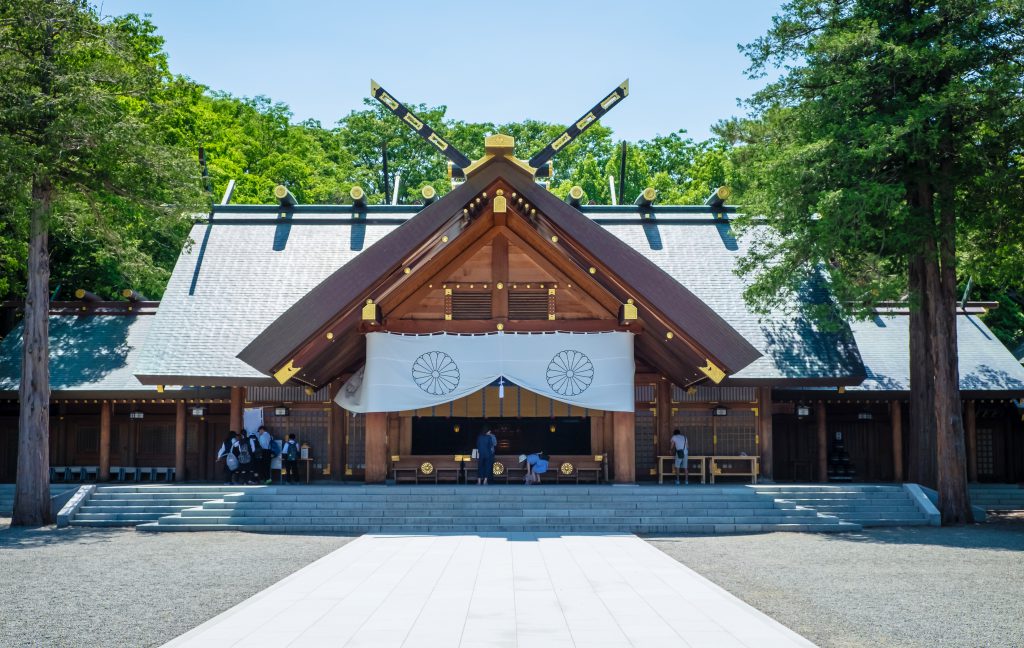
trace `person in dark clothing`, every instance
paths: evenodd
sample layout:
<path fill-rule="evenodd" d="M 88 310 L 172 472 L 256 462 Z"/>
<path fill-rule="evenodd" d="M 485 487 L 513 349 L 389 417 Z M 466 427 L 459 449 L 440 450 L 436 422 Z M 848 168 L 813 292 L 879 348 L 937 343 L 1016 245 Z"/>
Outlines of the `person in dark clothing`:
<path fill-rule="evenodd" d="M 477 438 L 478 464 L 477 469 L 478 475 L 477 480 L 477 484 L 487 484 L 489 479 L 493 477 L 493 470 L 497 440 L 492 431 L 489 429 L 482 432 Z"/>
<path fill-rule="evenodd" d="M 237 433 L 231 430 L 222 444 L 218 452 L 217 461 L 224 460 L 224 478 L 225 484 L 234 484 L 239 466 L 237 458 L 238 448 Z"/>
<path fill-rule="evenodd" d="M 300 455 L 300 448 L 297 442 L 295 433 L 290 433 L 282 448 L 281 454 L 283 466 L 286 472 L 289 483 L 295 484 L 299 482 L 298 475 L 298 462 Z"/>

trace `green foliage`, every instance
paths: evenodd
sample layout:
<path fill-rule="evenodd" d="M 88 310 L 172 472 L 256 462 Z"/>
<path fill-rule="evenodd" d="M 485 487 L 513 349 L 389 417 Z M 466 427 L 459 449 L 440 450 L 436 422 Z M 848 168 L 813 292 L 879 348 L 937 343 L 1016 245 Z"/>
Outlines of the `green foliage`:
<path fill-rule="evenodd" d="M 989 0 L 910 1 L 898 3 L 867 0 L 789 0 L 765 36 L 742 48 L 751 60 L 750 76 L 761 77 L 778 65 L 784 74 L 750 99 L 751 119 L 720 124 L 719 135 L 738 145 L 733 155 L 739 200 L 747 208 L 742 230 L 768 225 L 778 236 L 757 236 L 740 269 L 756 278 L 745 296 L 759 308 L 775 307 L 823 267 L 828 271 L 834 291 L 849 313 L 866 316 L 879 301 L 906 298 L 908 260 L 924 250 L 927 241 L 948 241 L 939 213 L 953 214 L 963 269 L 982 282 L 1021 282 L 1024 275 L 1020 252 L 1022 94 L 1024 50 L 1024 6 L 1019 1 Z"/>
<path fill-rule="evenodd" d="M 42 214 L 51 235 L 52 282 L 72 289 L 82 286 L 108 294 L 130 286 L 158 297 L 189 228 L 189 213 L 196 209 L 195 168 L 180 156 L 171 141 L 172 134 L 159 126 L 172 106 L 165 101 L 164 87 L 169 76 L 161 39 L 151 24 L 131 14 L 103 23 L 86 2 L 71 0 L 12 0 L 0 5 L 0 164 L 0 174 L 7 183 L 0 211 L 6 218 L 0 230 L 0 253 L 5 261 L 0 289 L 18 296 L 23 289 L 27 215 L 33 209 Z"/>

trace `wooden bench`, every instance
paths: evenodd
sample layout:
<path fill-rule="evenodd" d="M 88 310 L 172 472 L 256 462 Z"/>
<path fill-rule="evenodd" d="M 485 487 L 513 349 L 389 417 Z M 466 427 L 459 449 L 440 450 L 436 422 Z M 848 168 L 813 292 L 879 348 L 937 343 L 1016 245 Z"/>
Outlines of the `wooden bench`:
<path fill-rule="evenodd" d="M 579 456 L 551 457 L 548 473 L 554 473 L 556 483 L 567 482 L 579 483 L 586 482 L 600 483 L 606 475 L 606 467 L 603 455 Z"/>
<path fill-rule="evenodd" d="M 396 484 L 404 482 L 421 483 L 458 482 L 462 471 L 462 463 L 453 459 L 434 456 L 422 456 L 402 459 L 393 455 L 392 460 L 392 477 Z"/>
<path fill-rule="evenodd" d="M 706 482 L 707 473 L 706 470 L 706 460 L 709 456 L 699 455 L 692 455 L 688 457 L 688 463 L 689 475 L 695 478 L 699 476 L 702 484 Z M 675 456 L 658 456 L 658 483 L 663 484 L 666 477 L 675 479 L 674 466 Z"/>
<path fill-rule="evenodd" d="M 710 482 L 714 485 L 716 476 L 742 476 L 751 478 L 751 483 L 756 484 L 759 471 L 759 456 L 716 456 L 709 457 L 710 471 Z"/>

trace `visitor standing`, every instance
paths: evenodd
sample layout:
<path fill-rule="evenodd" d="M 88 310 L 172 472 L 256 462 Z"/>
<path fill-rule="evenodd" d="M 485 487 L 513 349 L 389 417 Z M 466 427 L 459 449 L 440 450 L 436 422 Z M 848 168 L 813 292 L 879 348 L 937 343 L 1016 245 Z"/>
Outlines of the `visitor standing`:
<path fill-rule="evenodd" d="M 253 469 L 252 437 L 248 437 L 244 429 L 243 430 L 237 441 L 237 454 L 239 466 L 235 476 L 239 483 L 250 484 L 254 484 L 254 478 L 252 473 Z"/>
<path fill-rule="evenodd" d="M 272 457 L 272 437 L 266 427 L 261 425 L 258 429 L 257 438 L 258 447 L 255 450 L 257 454 L 257 463 L 259 474 L 257 481 L 262 482 L 267 485 L 272 483 L 270 476 L 271 463 Z"/>
<path fill-rule="evenodd" d="M 688 484 L 688 454 L 689 450 L 687 437 L 683 435 L 679 429 L 675 429 L 671 438 L 671 445 L 675 453 L 674 466 L 675 484 L 680 485 L 679 474 L 679 469 L 682 468 L 685 476 L 685 484 Z"/>
<path fill-rule="evenodd" d="M 479 434 L 477 440 L 477 450 L 478 454 L 477 463 L 477 484 L 488 484 L 489 479 L 493 477 L 493 470 L 497 440 L 491 429 L 487 429 Z"/>
<path fill-rule="evenodd" d="M 219 449 L 217 457 L 217 461 L 224 460 L 224 475 L 225 485 L 229 485 L 234 484 L 239 466 L 237 454 L 238 443 L 236 432 L 230 431 Z"/>
<path fill-rule="evenodd" d="M 283 464 L 282 457 L 282 450 L 283 444 L 274 434 L 270 434 L 272 438 L 271 443 L 270 478 L 273 482 L 276 478 L 277 482 L 281 482 Z"/>
<path fill-rule="evenodd" d="M 298 461 L 300 456 L 300 448 L 297 442 L 295 433 L 291 433 L 283 446 L 281 454 L 284 461 L 282 461 L 284 469 L 287 473 L 288 481 L 293 484 L 298 483 Z"/>

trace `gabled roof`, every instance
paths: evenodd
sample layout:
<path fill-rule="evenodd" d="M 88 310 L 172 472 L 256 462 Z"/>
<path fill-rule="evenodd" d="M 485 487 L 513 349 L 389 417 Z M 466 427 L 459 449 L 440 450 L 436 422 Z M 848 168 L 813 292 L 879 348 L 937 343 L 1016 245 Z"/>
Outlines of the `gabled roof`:
<path fill-rule="evenodd" d="M 866 373 L 851 331 L 847 326 L 836 332 L 824 331 L 806 316 L 802 315 L 799 300 L 818 301 L 828 298 L 823 290 L 809 290 L 791 300 L 780 310 L 765 314 L 754 313 L 742 298 L 749 281 L 735 273 L 737 262 L 746 253 L 750 241 L 760 234 L 755 229 L 742 239 L 735 238 L 727 219 L 716 219 L 709 215 L 682 218 L 667 216 L 640 221 L 614 217 L 614 212 L 594 217 L 609 232 L 648 258 L 714 310 L 761 352 L 762 356 L 728 378 L 730 384 L 773 384 L 783 380 L 789 384 L 812 383 L 835 385 L 857 384 Z"/>
<path fill-rule="evenodd" d="M 50 385 L 53 396 L 98 397 L 156 395 L 155 386 L 142 384 L 134 375 L 145 338 L 155 319 L 152 314 L 127 315 L 108 313 L 103 308 L 87 307 L 87 311 L 80 314 L 49 314 L 50 372 Z M 23 343 L 23 324 L 19 324 L 0 343 L 0 392 L 15 396 L 20 385 Z M 124 311 L 123 303 L 117 310 Z M 176 394 L 166 393 L 169 398 Z"/>
<path fill-rule="evenodd" d="M 1011 353 L 976 315 L 959 313 L 957 318 L 960 388 L 963 393 L 984 392 L 991 397 L 995 392 L 1008 396 L 1019 396 L 1024 393 L 1024 368 L 1016 361 Z M 909 334 L 909 317 L 901 314 L 878 314 L 871 320 L 852 323 L 852 328 L 867 369 L 867 376 L 861 385 L 848 388 L 847 392 L 905 392 L 910 390 Z"/>
<path fill-rule="evenodd" d="M 598 283 L 622 301 L 634 297 L 644 320 L 657 329 L 651 335 L 672 338 L 673 331 L 681 340 L 662 345 L 674 359 L 661 363 L 658 369 L 684 385 L 697 379 L 696 367 L 710 361 L 729 374 L 741 370 L 761 354 L 706 304 L 643 255 L 541 187 L 506 158 L 495 158 L 438 203 L 431 205 L 362 254 L 345 264 L 292 306 L 241 352 L 238 357 L 262 372 L 272 373 L 286 366 L 303 367 L 316 356 L 337 355 L 322 338 L 329 325 L 332 329 L 331 339 L 339 333 L 335 323 L 345 316 L 347 330 L 359 322 L 351 316 L 377 290 L 411 280 L 407 264 L 416 257 L 432 261 L 428 249 L 441 235 L 462 222 L 466 205 L 493 190 L 497 183 L 510 188 L 509 194 L 533 206 L 515 222 L 532 224 L 536 229 L 531 231 L 557 242 L 557 250 L 585 269 L 592 263 L 589 280 Z M 338 376 L 325 376 L 322 367 L 318 374 L 300 373 L 301 380 L 315 384 Z M 648 350 L 660 343 L 656 340 L 647 342 Z M 315 344 L 322 348 L 314 354 L 308 350 Z"/>
<path fill-rule="evenodd" d="M 330 211 L 311 209 L 282 219 L 275 206 L 219 206 L 208 222 L 195 225 L 173 271 L 138 363 L 136 374 L 145 384 L 187 384 L 220 385 L 278 384 L 235 356 L 275 319 L 329 275 L 399 226 L 414 210 L 407 207 L 369 207 L 360 212 L 349 207 L 333 206 Z"/>

